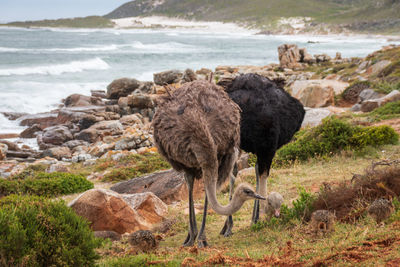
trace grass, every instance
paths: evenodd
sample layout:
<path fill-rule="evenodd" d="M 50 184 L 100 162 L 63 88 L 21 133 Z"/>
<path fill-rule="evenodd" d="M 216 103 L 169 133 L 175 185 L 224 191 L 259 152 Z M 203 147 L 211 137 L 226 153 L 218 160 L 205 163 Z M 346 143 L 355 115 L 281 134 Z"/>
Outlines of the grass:
<path fill-rule="evenodd" d="M 250 200 L 234 215 L 234 235 L 228 238 L 220 237 L 219 232 L 226 218 L 211 212 L 207 218 L 207 236 L 210 247 L 205 249 L 189 248 L 180 248 L 187 233 L 187 216 L 183 212 L 188 203 L 184 201 L 170 208 L 168 217 L 176 221 L 171 230 L 165 234 L 159 234 L 163 239 L 160 244 L 160 248 L 156 252 L 148 254 L 132 255 L 129 245 L 121 243 L 105 246 L 99 251 L 103 258 L 98 262 L 100 266 L 128 266 L 143 265 L 151 263 L 157 266 L 177 266 L 183 263 L 197 263 L 197 266 L 218 264 L 233 265 L 247 264 L 257 266 L 273 265 L 279 259 L 281 264 L 302 264 L 308 267 L 322 261 L 334 266 L 369 266 L 384 265 L 387 261 L 400 258 L 400 242 L 398 232 L 400 228 L 399 218 L 394 215 L 384 227 L 378 227 L 370 217 L 365 217 L 353 224 L 336 223 L 335 231 L 324 236 L 311 234 L 307 225 L 294 218 L 289 224 L 281 224 L 276 221 L 262 222 L 256 231 L 250 227 L 250 221 L 253 204 Z M 313 159 L 287 167 L 272 169 L 268 184 L 268 190 L 280 192 L 285 198 L 285 204 L 292 209 L 291 203 L 299 197 L 298 188 L 302 187 L 309 192 L 317 193 L 325 181 L 334 185 L 351 178 L 353 173 L 361 173 L 374 160 L 390 158 L 395 159 L 400 158 L 400 145 L 385 146 L 371 155 L 357 157 L 349 152 L 334 156 L 328 159 Z M 256 174 L 252 173 L 240 179 L 254 183 Z M 219 198 L 222 203 L 228 203 L 228 193 L 220 193 Z M 201 214 L 197 214 L 197 222 L 201 221 Z M 204 201 L 200 200 L 196 204 L 202 205 Z"/>
<path fill-rule="evenodd" d="M 87 175 L 100 172 L 104 174 L 102 180 L 104 182 L 116 182 L 130 179 L 154 172 L 171 168 L 168 162 L 163 159 L 158 153 L 150 152 L 143 154 L 131 154 L 115 160 L 110 157 L 97 160 L 95 164 L 91 166 L 85 166 L 81 163 L 71 166 L 71 172 L 74 173 Z"/>

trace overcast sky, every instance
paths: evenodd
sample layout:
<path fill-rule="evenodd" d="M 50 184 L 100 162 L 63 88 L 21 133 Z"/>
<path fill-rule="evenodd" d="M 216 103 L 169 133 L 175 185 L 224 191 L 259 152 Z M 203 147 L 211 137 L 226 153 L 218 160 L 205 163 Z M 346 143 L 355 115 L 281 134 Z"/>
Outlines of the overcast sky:
<path fill-rule="evenodd" d="M 78 17 L 92 15 L 103 15 L 110 12 L 122 4 L 130 1 L 128 0 L 0 0 L 0 22 L 20 21 L 31 20 L 50 19 L 70 17 Z"/>

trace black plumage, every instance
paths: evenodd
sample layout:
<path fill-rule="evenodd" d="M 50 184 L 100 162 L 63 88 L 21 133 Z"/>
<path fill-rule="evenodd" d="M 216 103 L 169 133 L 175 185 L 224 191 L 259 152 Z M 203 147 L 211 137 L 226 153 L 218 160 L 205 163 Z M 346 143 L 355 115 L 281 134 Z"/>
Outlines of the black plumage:
<path fill-rule="evenodd" d="M 231 85 L 227 89 L 230 98 L 239 105 L 242 111 L 241 116 L 240 128 L 241 132 L 240 141 L 240 146 L 244 151 L 253 153 L 257 156 L 258 162 L 259 174 L 268 173 L 275 153 L 280 147 L 288 143 L 296 132 L 300 129 L 305 113 L 303 105 L 296 99 L 269 79 L 257 74 L 245 74 L 236 78 Z"/>
<path fill-rule="evenodd" d="M 241 108 L 240 135 L 240 147 L 243 151 L 254 153 L 257 157 L 256 173 L 257 175 L 257 192 L 266 198 L 266 178 L 269 174 L 271 164 L 277 150 L 291 140 L 293 136 L 300 128 L 305 115 L 305 111 L 302 104 L 274 82 L 260 75 L 251 73 L 238 76 L 226 89 L 229 96 Z M 230 215 L 221 233 L 226 236 L 230 236 L 233 222 Z M 259 201 L 256 200 L 253 212 L 252 223 L 258 222 L 259 217 Z"/>

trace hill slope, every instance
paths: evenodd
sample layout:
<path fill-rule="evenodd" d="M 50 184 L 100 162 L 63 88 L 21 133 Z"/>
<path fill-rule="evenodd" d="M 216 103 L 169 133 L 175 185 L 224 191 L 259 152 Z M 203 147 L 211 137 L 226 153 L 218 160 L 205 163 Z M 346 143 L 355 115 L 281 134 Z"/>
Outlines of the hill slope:
<path fill-rule="evenodd" d="M 189 19 L 243 23 L 249 26 L 254 26 L 268 30 L 272 30 L 282 28 L 282 18 L 297 17 L 310 17 L 311 19 L 306 26 L 310 29 L 323 25 L 325 28 L 328 24 L 332 28 L 346 28 L 355 31 L 366 31 L 392 33 L 400 33 L 400 0 L 282 0 L 278 1 L 274 0 L 249 0 L 245 1 L 241 0 L 136 0 L 125 4 L 108 14 L 104 17 L 112 19 L 137 16 L 160 15 L 174 17 L 179 17 Z"/>

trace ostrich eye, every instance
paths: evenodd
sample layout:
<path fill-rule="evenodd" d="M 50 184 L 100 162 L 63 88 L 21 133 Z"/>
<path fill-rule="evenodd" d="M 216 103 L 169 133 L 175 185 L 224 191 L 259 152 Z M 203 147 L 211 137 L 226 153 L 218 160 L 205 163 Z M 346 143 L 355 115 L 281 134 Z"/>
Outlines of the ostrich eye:
<path fill-rule="evenodd" d="M 250 194 L 252 193 L 252 191 L 248 189 L 244 189 L 243 191 L 245 192 L 243 193 Z"/>

